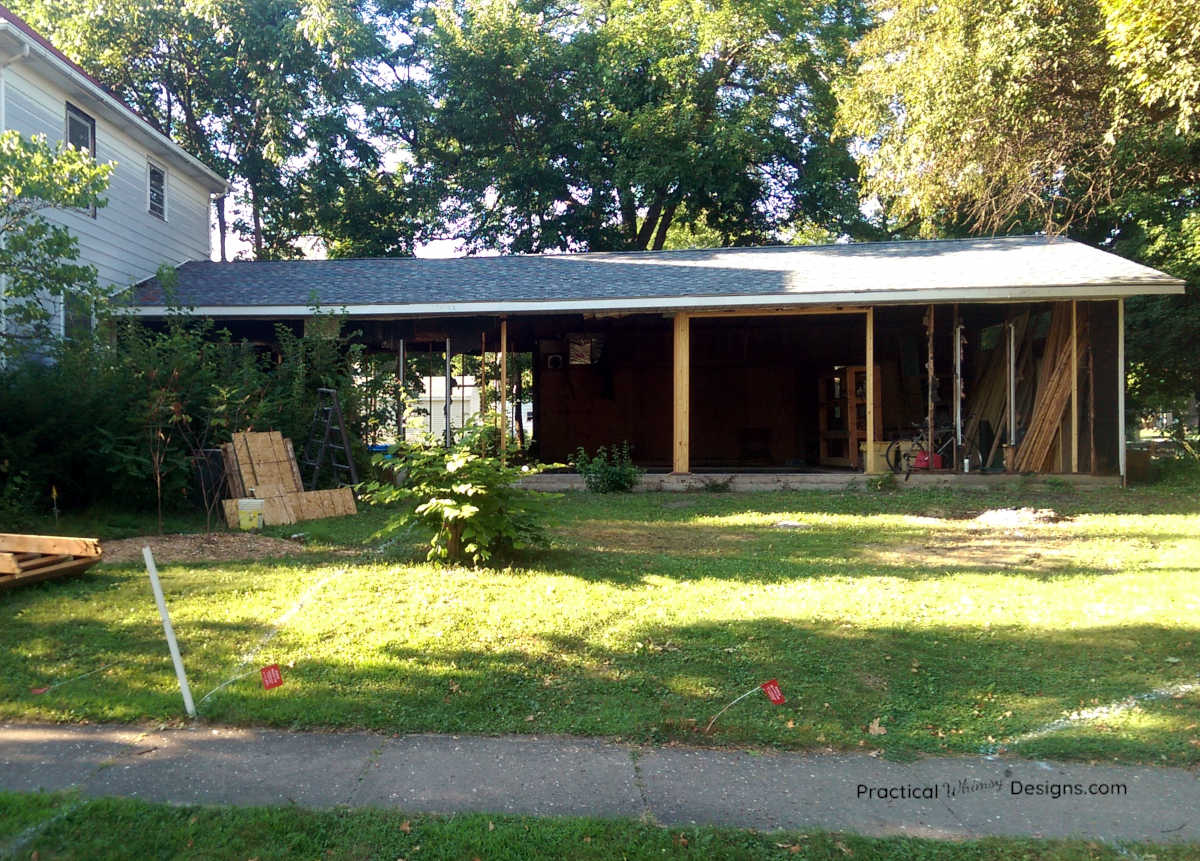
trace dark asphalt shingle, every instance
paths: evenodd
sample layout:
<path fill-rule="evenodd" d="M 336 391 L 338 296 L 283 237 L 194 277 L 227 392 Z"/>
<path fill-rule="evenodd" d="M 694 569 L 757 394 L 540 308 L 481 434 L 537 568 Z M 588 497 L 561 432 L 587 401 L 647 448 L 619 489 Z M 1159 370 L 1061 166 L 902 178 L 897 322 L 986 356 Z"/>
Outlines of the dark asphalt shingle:
<path fill-rule="evenodd" d="M 178 304 L 199 307 L 347 306 L 382 305 L 396 306 L 475 302 L 596 301 L 762 296 L 817 301 L 827 294 L 864 294 L 864 302 L 876 295 L 918 290 L 944 291 L 947 302 L 964 290 L 1012 290 L 1093 285 L 1100 296 L 1106 287 L 1145 287 L 1158 293 L 1182 284 L 1166 275 L 1112 254 L 1063 238 L 1006 237 L 993 239 L 914 241 L 815 246 L 441 259 L 367 259 L 264 262 L 188 262 L 179 267 Z M 164 304 L 163 290 L 154 278 L 136 287 L 136 305 L 157 307 Z"/>

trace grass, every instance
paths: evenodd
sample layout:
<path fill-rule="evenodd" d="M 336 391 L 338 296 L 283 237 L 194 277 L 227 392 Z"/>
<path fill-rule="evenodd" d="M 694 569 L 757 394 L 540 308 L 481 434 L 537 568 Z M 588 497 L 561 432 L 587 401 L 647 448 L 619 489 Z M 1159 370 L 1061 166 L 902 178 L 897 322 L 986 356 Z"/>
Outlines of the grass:
<path fill-rule="evenodd" d="M 903 837 L 871 838 L 840 834 L 783 832 L 768 835 L 730 828 L 694 827 L 666 829 L 640 822 L 579 819 L 546 820 L 473 814 L 449 817 L 409 816 L 392 810 L 311 811 L 294 808 L 177 807 L 130 800 L 96 800 L 79 803 L 69 796 L 0 794 L 0 822 L 46 821 L 46 826 L 28 836 L 15 857 L 52 859 L 278 859 L 298 858 L 519 859 L 529 858 L 626 859 L 768 859 L 797 858 L 809 861 L 1007 861 L 1104 861 L 1108 859 L 1155 858 L 1159 861 L 1194 858 L 1195 846 L 1111 846 L 1094 842 L 997 839 L 951 843 Z M 7 847 L 0 831 L 0 853 Z"/>
<path fill-rule="evenodd" d="M 375 550 L 387 510 L 304 524 L 309 549 L 281 561 L 161 566 L 164 586 L 197 700 L 237 673 L 250 673 L 202 702 L 203 719 L 232 724 L 481 733 L 548 732 L 731 746 L 880 751 L 897 759 L 925 753 L 979 753 L 1077 711 L 1200 679 L 1200 507 L 1193 484 L 1114 492 L 956 493 L 945 491 L 737 494 L 566 495 L 557 506 L 554 549 L 501 568 L 459 569 L 427 565 L 414 541 Z M 104 564 L 88 575 L 0 594 L 0 719 L 170 722 L 181 716 L 180 700 L 143 569 Z M 1200 693 L 1194 689 L 1014 745 L 1022 755 L 1188 765 L 1200 762 Z M 1067 520 L 981 534 L 970 518 L 987 508 L 1050 506 Z M 768 678 L 778 678 L 788 701 L 778 708 L 754 697 L 726 712 L 709 736 L 700 731 L 722 704 Z M 281 663 L 285 686 L 265 692 L 257 682 L 257 666 Z M 273 637 L 272 622 L 318 586 Z"/>

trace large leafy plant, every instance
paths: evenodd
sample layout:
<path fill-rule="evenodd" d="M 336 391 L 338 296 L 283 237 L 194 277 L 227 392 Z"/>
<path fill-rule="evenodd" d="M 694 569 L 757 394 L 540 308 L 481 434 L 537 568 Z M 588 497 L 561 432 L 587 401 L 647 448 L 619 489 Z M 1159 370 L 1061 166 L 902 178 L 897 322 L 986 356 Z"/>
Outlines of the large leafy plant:
<path fill-rule="evenodd" d="M 419 524 L 432 532 L 427 559 L 478 565 L 501 553 L 547 545 L 547 535 L 544 524 L 548 495 L 516 487 L 514 482 L 544 470 L 544 465 L 509 466 L 488 451 L 488 424 L 475 420 L 460 434 L 456 443 L 448 449 L 433 435 L 394 446 L 386 456 L 380 456 L 376 463 L 396 470 L 403 478 L 400 486 L 372 482 L 363 489 L 362 498 L 373 503 L 411 502 L 417 505 L 397 516 L 384 531 L 393 532 Z"/>

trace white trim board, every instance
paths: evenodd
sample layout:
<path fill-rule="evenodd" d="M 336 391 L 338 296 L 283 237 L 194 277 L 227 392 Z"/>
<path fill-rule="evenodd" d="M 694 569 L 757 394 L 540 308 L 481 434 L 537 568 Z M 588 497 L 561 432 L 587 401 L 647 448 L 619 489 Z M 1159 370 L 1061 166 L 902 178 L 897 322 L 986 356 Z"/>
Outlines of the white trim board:
<path fill-rule="evenodd" d="M 324 309 L 343 309 L 349 317 L 412 317 L 511 314 L 581 313 L 600 311 L 623 311 L 645 313 L 673 310 L 732 309 L 757 308 L 766 314 L 773 310 L 809 305 L 854 305 L 858 306 L 966 302 L 1000 303 L 1078 300 L 1101 301 L 1148 294 L 1181 294 L 1182 287 L 1171 284 L 1135 284 L 1075 285 L 1008 288 L 969 288 L 958 290 L 895 290 L 806 293 L 801 295 L 707 296 L 583 299 L 470 301 L 461 302 L 352 304 L 336 302 L 321 303 Z M 311 305 L 265 305 L 212 305 L 184 306 L 194 315 L 218 318 L 304 318 L 313 314 Z M 131 307 L 131 313 L 140 317 L 164 317 L 171 309 L 162 305 Z"/>

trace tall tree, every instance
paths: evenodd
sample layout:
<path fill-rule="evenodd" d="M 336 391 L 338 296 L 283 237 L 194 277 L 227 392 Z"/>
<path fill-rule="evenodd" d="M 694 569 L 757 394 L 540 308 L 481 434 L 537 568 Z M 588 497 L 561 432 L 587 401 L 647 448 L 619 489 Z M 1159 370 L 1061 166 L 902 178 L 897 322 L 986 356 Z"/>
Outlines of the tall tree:
<path fill-rule="evenodd" d="M 922 0 L 876 0 L 871 10 L 878 23 L 856 46 L 852 70 L 841 87 L 840 128 L 859 139 L 864 189 L 891 218 L 916 220 L 927 235 L 963 231 L 1058 230 L 1189 279 L 1189 293 L 1182 297 L 1146 298 L 1129 302 L 1129 354 L 1137 385 L 1131 390 L 1144 409 L 1166 406 L 1200 390 L 1200 357 L 1189 347 L 1200 327 L 1200 131 L 1194 128 L 1195 97 L 1200 81 L 1192 23 L 1200 14 L 1200 0 L 948 0 L 932 6 Z"/>
<path fill-rule="evenodd" d="M 257 258 L 295 255 L 297 231 L 320 226 L 294 219 L 291 213 L 311 211 L 314 201 L 287 198 L 311 185 L 304 177 L 314 164 L 313 153 L 330 140 L 348 141 L 358 160 L 352 167 L 369 171 L 379 168 L 380 153 L 367 140 L 360 110 L 375 62 L 384 49 L 366 0 L 13 0 L 13 8 L 162 131 L 211 167 L 234 180 L 235 199 L 247 216 L 228 225 L 223 203 L 217 207 L 222 253 L 227 226 L 232 226 L 250 242 Z"/>
<path fill-rule="evenodd" d="M 843 234 L 865 230 L 856 197 L 854 164 L 844 143 L 831 135 L 835 103 L 830 84 L 863 18 L 856 0 L 593 0 L 575 5 L 552 0 L 439 0 L 403 16 L 410 56 L 377 116 L 380 132 L 400 137 L 409 149 L 421 184 L 438 191 L 443 217 L 471 249 L 493 248 L 521 252 L 661 248 L 676 221 L 701 221 L 730 244 L 763 241 L 798 223 L 817 222 Z"/>

